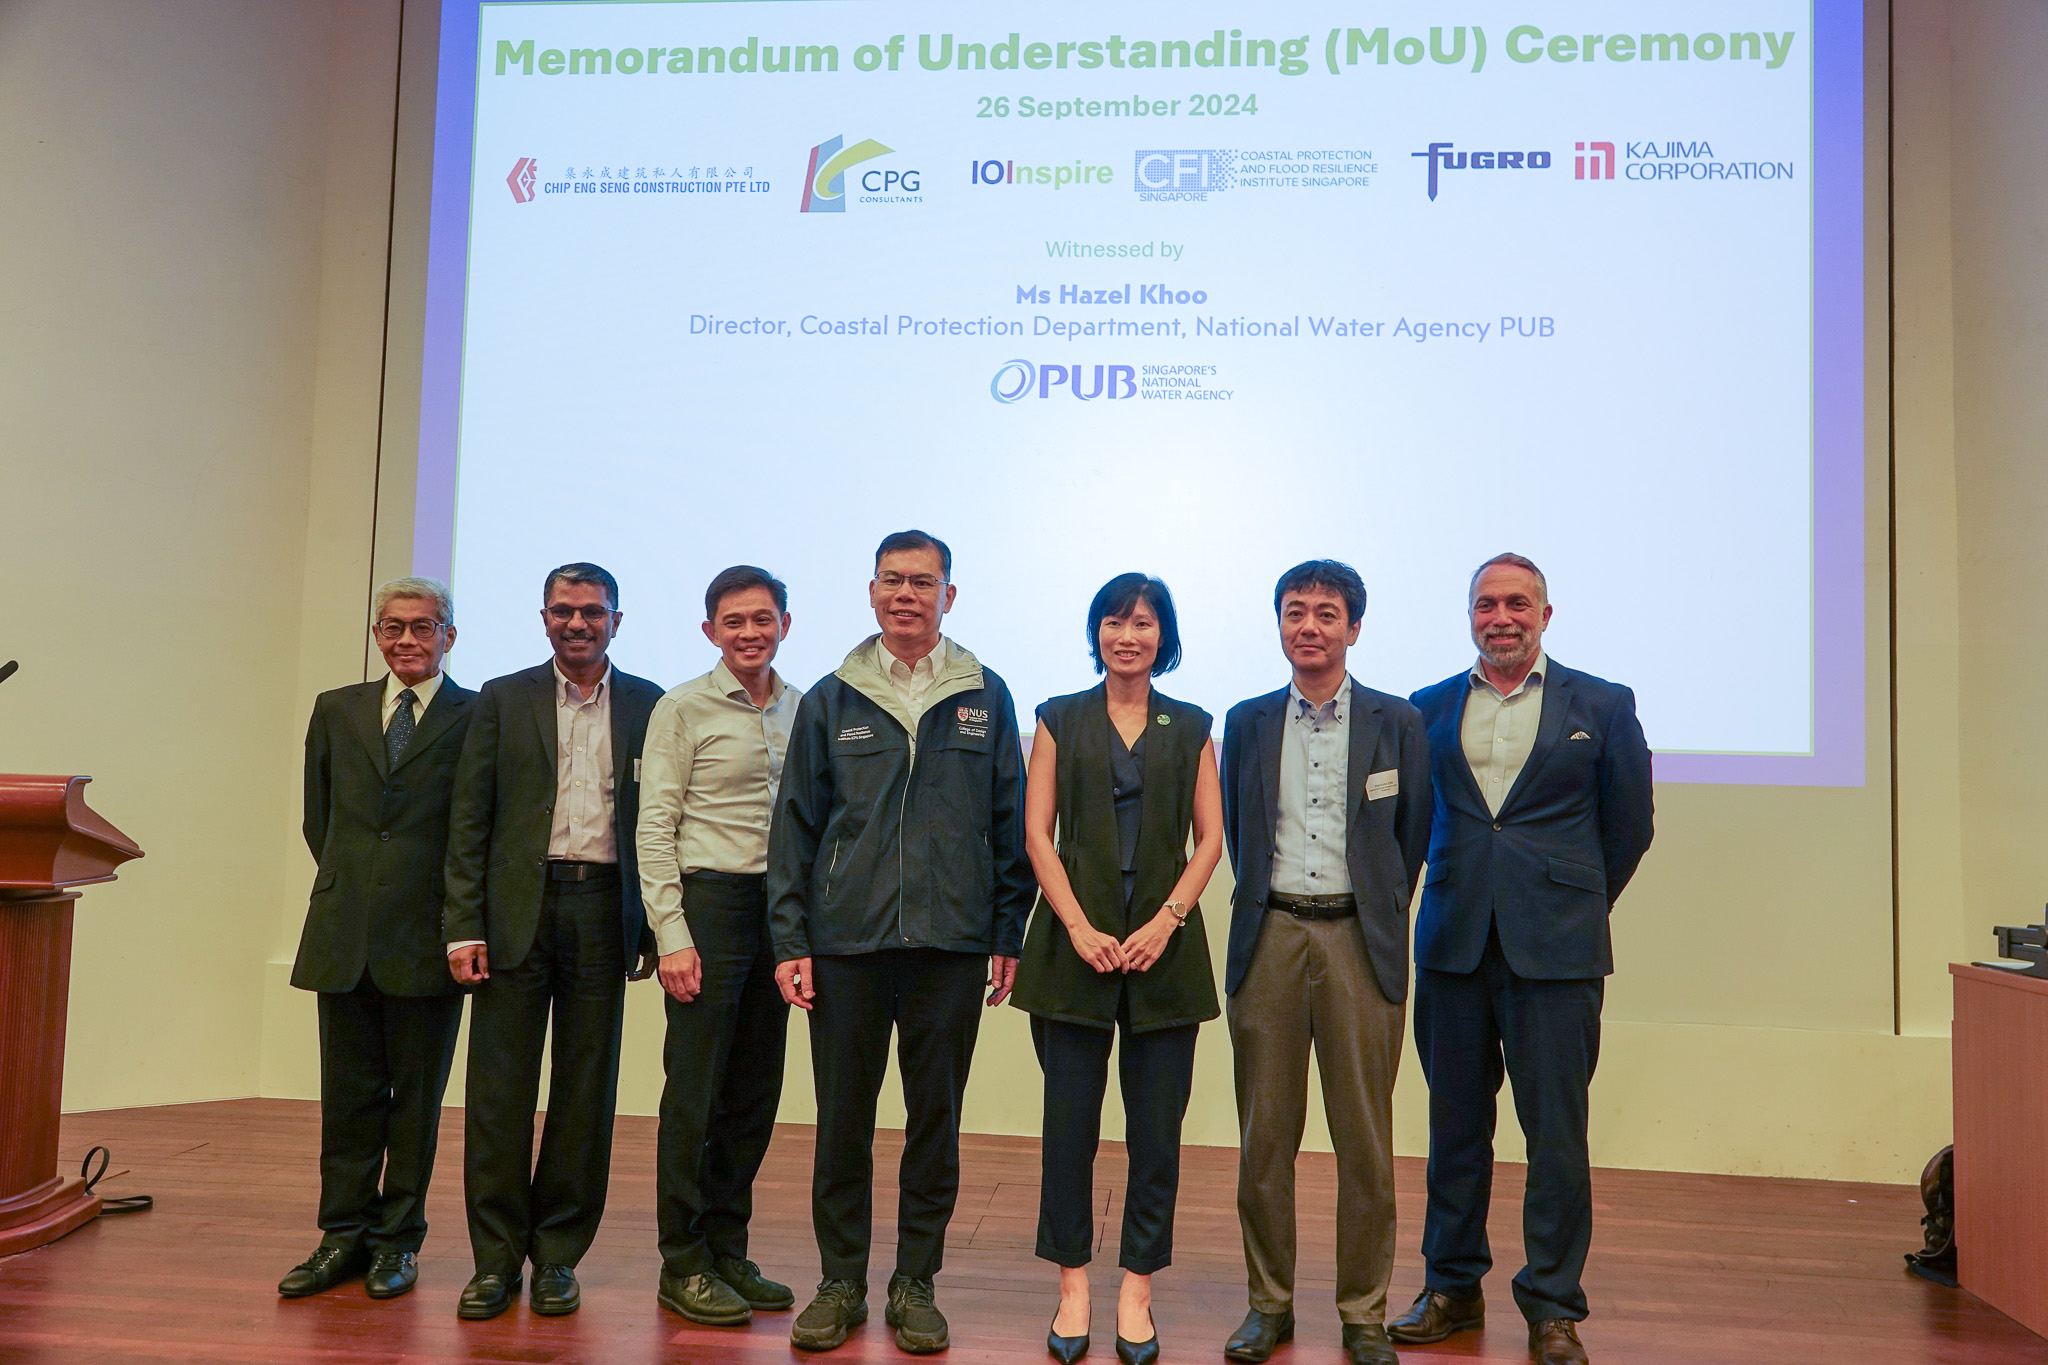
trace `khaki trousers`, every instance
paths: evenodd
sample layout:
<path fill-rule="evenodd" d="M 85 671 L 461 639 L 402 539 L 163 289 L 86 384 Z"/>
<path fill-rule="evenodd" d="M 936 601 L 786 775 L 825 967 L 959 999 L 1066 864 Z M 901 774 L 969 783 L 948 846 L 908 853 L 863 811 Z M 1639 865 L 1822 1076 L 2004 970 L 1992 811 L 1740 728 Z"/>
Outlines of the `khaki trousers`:
<path fill-rule="evenodd" d="M 1391 1097 L 1403 1042 L 1404 1010 L 1381 993 L 1354 919 L 1307 921 L 1277 908 L 1268 913 L 1253 959 L 1228 1008 L 1240 1129 L 1239 1207 L 1251 1308 L 1274 1314 L 1292 1309 L 1296 1259 L 1295 1162 L 1306 1121 L 1308 1058 L 1313 1045 L 1338 1166 L 1336 1304 L 1345 1324 L 1382 1324 L 1395 1250 L 1395 1199 L 1391 1144 Z"/>

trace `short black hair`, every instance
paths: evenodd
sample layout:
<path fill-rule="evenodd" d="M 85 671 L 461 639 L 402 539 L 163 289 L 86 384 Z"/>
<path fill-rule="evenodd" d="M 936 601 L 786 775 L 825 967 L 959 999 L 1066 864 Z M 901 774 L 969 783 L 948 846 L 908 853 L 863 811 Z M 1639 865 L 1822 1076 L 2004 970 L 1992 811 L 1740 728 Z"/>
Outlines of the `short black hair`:
<path fill-rule="evenodd" d="M 557 582 L 598 586 L 604 590 L 610 610 L 619 610 L 619 595 L 617 582 L 609 572 L 594 563 L 584 562 L 570 562 L 551 571 L 544 582 L 543 593 L 543 605 L 547 603 Z"/>
<path fill-rule="evenodd" d="M 785 584 L 764 569 L 750 565 L 737 565 L 723 570 L 712 579 L 705 593 L 706 621 L 716 621 L 719 605 L 725 596 L 759 587 L 768 590 L 776 605 L 778 612 L 787 612 L 787 590 Z"/>
<path fill-rule="evenodd" d="M 1279 579 L 1274 592 L 1274 607 L 1277 617 L 1286 594 L 1318 589 L 1334 592 L 1342 597 L 1347 611 L 1347 625 L 1361 621 L 1366 608 L 1367 594 L 1361 577 L 1351 566 L 1332 559 L 1308 560 L 1286 571 Z"/>
<path fill-rule="evenodd" d="M 1101 674 L 1107 671 L 1100 649 L 1100 626 L 1106 616 L 1126 616 L 1141 600 L 1150 606 L 1160 623 L 1160 643 L 1150 674 L 1155 677 L 1175 669 L 1182 660 L 1182 646 L 1176 612 L 1170 592 L 1162 580 L 1140 572 L 1130 572 L 1115 577 L 1098 590 L 1088 608 L 1088 642 L 1096 673 Z"/>
<path fill-rule="evenodd" d="M 889 534 L 883 538 L 876 551 L 875 559 L 877 570 L 882 558 L 890 553 L 902 551 L 934 550 L 939 554 L 942 564 L 942 574 L 950 580 L 952 559 L 950 550 L 944 542 L 922 530 L 910 529 Z"/>

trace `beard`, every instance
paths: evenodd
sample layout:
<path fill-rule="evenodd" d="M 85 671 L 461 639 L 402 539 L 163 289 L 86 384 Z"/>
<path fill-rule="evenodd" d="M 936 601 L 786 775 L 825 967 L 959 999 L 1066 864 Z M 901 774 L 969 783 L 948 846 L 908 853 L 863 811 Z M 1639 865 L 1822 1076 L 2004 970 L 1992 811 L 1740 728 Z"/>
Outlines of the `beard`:
<path fill-rule="evenodd" d="M 1534 658 L 1538 642 L 1525 632 L 1518 631 L 1511 635 L 1491 634 L 1480 637 L 1478 642 L 1480 653 L 1487 663 L 1505 672 L 1512 672 Z"/>

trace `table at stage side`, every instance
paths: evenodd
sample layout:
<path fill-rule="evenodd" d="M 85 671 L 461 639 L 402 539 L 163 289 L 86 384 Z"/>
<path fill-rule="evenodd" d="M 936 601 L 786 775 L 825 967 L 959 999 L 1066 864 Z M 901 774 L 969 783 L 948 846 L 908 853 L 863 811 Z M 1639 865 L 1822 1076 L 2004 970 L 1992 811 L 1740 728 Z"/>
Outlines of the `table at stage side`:
<path fill-rule="evenodd" d="M 1955 1218 L 1959 1280 L 1963 1287 L 2038 1334 L 2048 1336 L 2048 979 L 1953 963 L 1953 1067 Z"/>

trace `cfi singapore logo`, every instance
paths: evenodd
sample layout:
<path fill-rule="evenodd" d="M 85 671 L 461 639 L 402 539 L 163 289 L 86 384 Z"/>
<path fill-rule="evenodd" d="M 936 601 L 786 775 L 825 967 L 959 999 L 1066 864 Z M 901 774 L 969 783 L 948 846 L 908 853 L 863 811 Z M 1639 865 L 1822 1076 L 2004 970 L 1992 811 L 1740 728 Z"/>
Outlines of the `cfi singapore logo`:
<path fill-rule="evenodd" d="M 855 166 L 892 153 L 896 150 L 870 138 L 847 147 L 842 134 L 810 148 L 799 211 L 803 213 L 844 213 L 848 200 L 846 176 Z M 920 201 L 913 195 L 920 187 L 917 170 L 908 171 L 869 169 L 859 179 L 860 188 L 867 192 L 862 202 L 887 203 Z M 908 196 L 897 191 L 914 192 Z"/>
<path fill-rule="evenodd" d="M 523 204 L 533 200 L 538 179 L 538 164 L 536 158 L 520 157 L 507 177 L 507 182 L 516 203 Z"/>

